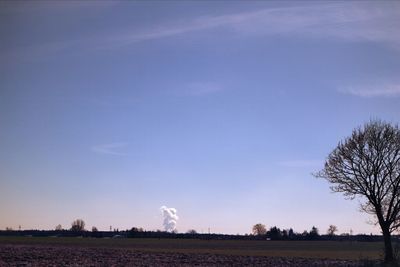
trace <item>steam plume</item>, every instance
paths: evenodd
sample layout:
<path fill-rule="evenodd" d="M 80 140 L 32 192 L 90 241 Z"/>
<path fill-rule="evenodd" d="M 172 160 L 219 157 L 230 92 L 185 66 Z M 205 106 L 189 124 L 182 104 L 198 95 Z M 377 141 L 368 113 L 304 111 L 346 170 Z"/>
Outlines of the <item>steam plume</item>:
<path fill-rule="evenodd" d="M 165 231 L 169 231 L 170 232 L 174 231 L 176 227 L 177 221 L 179 218 L 177 215 L 177 210 L 174 208 L 169 208 L 165 206 L 163 206 L 160 208 L 163 218 L 163 223 Z"/>

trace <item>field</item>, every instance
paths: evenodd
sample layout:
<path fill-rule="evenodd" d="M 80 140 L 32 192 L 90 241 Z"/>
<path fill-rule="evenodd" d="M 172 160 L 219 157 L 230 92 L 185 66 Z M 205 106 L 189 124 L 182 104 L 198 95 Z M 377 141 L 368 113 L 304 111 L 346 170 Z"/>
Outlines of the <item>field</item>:
<path fill-rule="evenodd" d="M 50 265 L 65 266 L 107 266 L 111 265 L 160 266 L 219 266 L 223 265 L 234 266 L 320 266 L 362 266 L 367 262 L 377 261 L 382 255 L 382 244 L 375 242 L 306 241 L 257 241 L 223 240 L 173 239 L 114 239 L 35 237 L 0 237 L 0 266 L 46 266 Z"/>

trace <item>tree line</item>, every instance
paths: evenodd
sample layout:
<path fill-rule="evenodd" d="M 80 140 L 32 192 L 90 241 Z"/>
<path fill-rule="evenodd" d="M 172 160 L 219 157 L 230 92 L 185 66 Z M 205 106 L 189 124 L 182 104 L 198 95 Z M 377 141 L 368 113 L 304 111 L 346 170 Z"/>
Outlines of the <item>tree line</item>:
<path fill-rule="evenodd" d="M 281 229 L 276 226 L 270 227 L 267 231 L 266 226 L 260 223 L 252 226 L 252 233 L 248 234 L 238 234 L 234 235 L 228 234 L 204 233 L 199 233 L 195 230 L 191 229 L 184 233 L 172 232 L 168 232 L 159 230 L 153 231 L 148 231 L 140 227 L 134 227 L 126 230 L 112 229 L 111 225 L 109 231 L 100 231 L 94 226 L 88 231 L 85 227 L 86 223 L 81 219 L 72 221 L 70 229 L 63 229 L 61 225 L 57 225 L 54 230 L 13 230 L 9 228 L 4 231 L 0 231 L 0 236 L 17 236 L 54 237 L 75 237 L 98 238 L 156 238 L 160 239 L 164 238 L 185 239 L 220 240 L 262 240 L 266 241 L 283 240 L 291 241 L 308 240 L 324 240 L 347 241 L 383 241 L 383 237 L 375 235 L 352 235 L 348 234 L 336 235 L 337 227 L 332 224 L 325 235 L 321 235 L 318 229 L 314 225 L 309 231 L 295 232 L 292 228 L 288 229 Z"/>
<path fill-rule="evenodd" d="M 336 235 L 332 237 L 325 235 L 320 235 L 316 238 L 309 235 L 305 235 L 297 233 L 285 239 L 285 235 L 280 235 L 278 234 L 269 238 L 266 236 L 260 236 L 249 234 L 239 234 L 233 235 L 229 234 L 203 233 L 179 233 L 160 231 L 148 231 L 144 230 L 140 232 L 130 230 L 108 231 L 88 231 L 76 232 L 69 230 L 8 230 L 10 231 L 0 230 L 0 236 L 18 236 L 41 237 L 72 237 L 95 238 L 142 238 L 171 239 L 189 239 L 212 240 L 253 240 L 263 242 L 274 242 L 275 240 L 300 241 L 310 240 L 311 241 L 318 240 L 322 241 L 326 240 L 341 241 L 377 242 L 382 242 L 384 238 L 380 235 L 367 235 L 363 234 L 355 235 Z"/>
<path fill-rule="evenodd" d="M 338 230 L 337 226 L 333 225 L 330 225 L 327 230 L 325 235 L 321 235 L 318 228 L 314 226 L 308 231 L 306 230 L 302 232 L 295 232 L 292 228 L 288 229 L 281 229 L 276 226 L 270 227 L 269 231 L 264 224 L 259 223 L 252 226 L 252 235 L 259 239 L 278 240 L 324 240 L 331 239 L 329 240 L 337 239 L 341 238 L 335 238 Z M 352 236 L 352 233 L 345 233 L 340 235 L 342 240 L 344 236 L 345 237 Z"/>

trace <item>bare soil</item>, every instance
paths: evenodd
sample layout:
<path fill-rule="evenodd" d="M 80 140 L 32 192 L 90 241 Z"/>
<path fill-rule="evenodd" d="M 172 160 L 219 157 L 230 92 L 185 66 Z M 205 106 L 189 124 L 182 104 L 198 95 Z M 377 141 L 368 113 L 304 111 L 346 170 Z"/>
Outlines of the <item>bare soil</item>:
<path fill-rule="evenodd" d="M 146 251 L 124 248 L 87 247 L 67 246 L 32 245 L 10 244 L 0 244 L 0 266 L 282 266 L 295 266 L 299 267 L 312 266 L 378 266 L 378 261 L 367 260 L 360 260 L 310 259 L 299 257 L 278 257 L 256 256 L 232 255 L 205 253 L 158 252 Z"/>

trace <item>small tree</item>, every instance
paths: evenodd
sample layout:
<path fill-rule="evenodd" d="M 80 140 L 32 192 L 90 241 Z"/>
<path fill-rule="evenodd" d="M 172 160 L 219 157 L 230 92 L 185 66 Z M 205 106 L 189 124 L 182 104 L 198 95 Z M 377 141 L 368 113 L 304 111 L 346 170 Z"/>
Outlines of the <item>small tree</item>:
<path fill-rule="evenodd" d="M 98 231 L 97 227 L 93 226 L 92 228 L 92 232 L 98 232 Z"/>
<path fill-rule="evenodd" d="M 291 227 L 288 232 L 288 236 L 290 239 L 294 237 L 295 233 L 294 235 L 294 231 Z"/>
<path fill-rule="evenodd" d="M 398 125 L 393 125 L 377 120 L 364 124 L 364 127 L 355 129 L 350 137 L 339 143 L 337 147 L 329 154 L 324 167 L 316 176 L 323 178 L 332 184 L 331 189 L 335 192 L 342 192 L 345 196 L 350 198 L 361 197 L 364 201 L 361 205 L 362 210 L 375 216 L 380 227 L 384 238 L 385 252 L 385 263 L 390 263 L 394 262 L 393 250 L 391 238 L 391 233 L 397 230 L 400 226 L 400 130 Z"/>
<path fill-rule="evenodd" d="M 265 235 L 267 232 L 266 228 L 264 224 L 258 223 L 259 224 L 255 224 L 252 229 L 252 233 L 255 235 Z"/>
<path fill-rule="evenodd" d="M 58 224 L 55 228 L 56 231 L 62 231 L 63 230 L 61 224 Z"/>
<path fill-rule="evenodd" d="M 193 229 L 191 229 L 187 231 L 187 235 L 188 234 L 196 235 L 197 233 L 197 231 Z"/>
<path fill-rule="evenodd" d="M 139 227 L 140 228 L 136 227 L 132 227 L 130 231 L 133 232 L 143 232 L 144 231 L 143 228 Z"/>
<path fill-rule="evenodd" d="M 288 230 L 287 229 L 283 229 L 282 232 L 282 237 L 283 239 L 287 239 L 288 237 Z"/>
<path fill-rule="evenodd" d="M 281 239 L 282 235 L 282 233 L 280 229 L 281 228 L 279 228 L 275 226 L 273 227 L 271 227 L 267 233 L 267 236 L 273 240 L 277 240 Z"/>
<path fill-rule="evenodd" d="M 317 239 L 319 236 L 319 231 L 317 227 L 313 226 L 308 235 L 309 235 L 310 239 Z"/>
<path fill-rule="evenodd" d="M 327 231 L 327 234 L 332 237 L 333 236 L 336 234 L 334 233 L 338 231 L 338 230 L 337 226 L 333 225 L 330 225 Z"/>
<path fill-rule="evenodd" d="M 85 230 L 85 222 L 81 219 L 76 219 L 78 220 L 73 221 L 71 225 L 72 225 L 71 230 L 72 231 L 76 232 L 80 232 Z"/>

